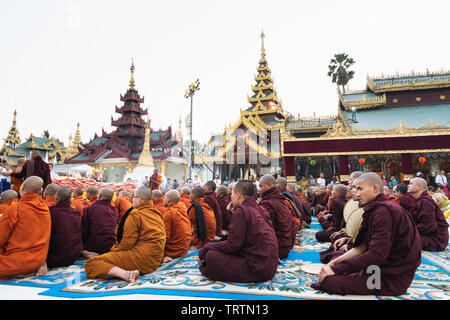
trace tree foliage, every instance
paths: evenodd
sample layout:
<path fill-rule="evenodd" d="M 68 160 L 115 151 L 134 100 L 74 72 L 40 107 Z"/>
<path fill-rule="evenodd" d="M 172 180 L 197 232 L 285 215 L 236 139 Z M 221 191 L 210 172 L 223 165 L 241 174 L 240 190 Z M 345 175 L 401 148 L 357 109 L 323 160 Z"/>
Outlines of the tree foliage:
<path fill-rule="evenodd" d="M 330 60 L 329 71 L 327 75 L 332 78 L 332 83 L 336 83 L 338 88 L 338 92 L 340 93 L 340 87 L 342 87 L 342 91 L 345 95 L 345 85 L 352 79 L 354 75 L 354 71 L 349 70 L 350 66 L 354 64 L 355 62 L 348 54 L 344 53 L 335 54 L 333 58 Z"/>

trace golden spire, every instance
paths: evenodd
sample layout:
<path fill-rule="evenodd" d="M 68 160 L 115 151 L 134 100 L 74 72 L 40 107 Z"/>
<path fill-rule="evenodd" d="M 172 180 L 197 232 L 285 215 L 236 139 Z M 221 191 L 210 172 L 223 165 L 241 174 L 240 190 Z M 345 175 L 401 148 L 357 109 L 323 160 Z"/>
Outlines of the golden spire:
<path fill-rule="evenodd" d="M 261 33 L 261 54 L 262 58 L 265 58 L 265 52 L 264 41 L 265 35 L 263 31 Z"/>
<path fill-rule="evenodd" d="M 144 143 L 143 148 L 139 157 L 137 166 L 140 167 L 155 167 L 153 161 L 153 160 L 150 149 L 150 120 L 147 114 L 147 122 L 145 128 L 145 132 Z"/>
<path fill-rule="evenodd" d="M 182 124 L 181 115 L 180 113 L 179 121 L 179 125 L 177 135 L 177 140 L 179 143 L 182 142 L 183 138 L 182 131 Z"/>
<path fill-rule="evenodd" d="M 17 113 L 15 109 L 13 119 L 13 127 L 16 127 L 16 119 Z"/>
<path fill-rule="evenodd" d="M 134 70 L 135 70 L 133 58 L 132 59 L 132 64 L 130 68 L 131 74 L 130 81 L 130 85 L 129 89 L 131 90 L 135 90 L 134 84 L 135 86 L 134 77 Z"/>

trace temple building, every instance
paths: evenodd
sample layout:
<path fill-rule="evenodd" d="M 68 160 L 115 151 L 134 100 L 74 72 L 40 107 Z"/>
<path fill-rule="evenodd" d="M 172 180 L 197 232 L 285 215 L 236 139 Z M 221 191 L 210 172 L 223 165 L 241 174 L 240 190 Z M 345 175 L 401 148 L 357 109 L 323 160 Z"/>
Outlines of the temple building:
<path fill-rule="evenodd" d="M 443 71 L 431 73 L 427 70 L 424 74 L 412 73 L 405 75 L 367 77 L 367 84 L 364 90 L 339 94 L 339 104 L 336 116 L 330 117 L 327 123 L 322 121 L 323 130 L 319 130 L 317 120 L 315 130 L 308 129 L 307 124 L 298 122 L 287 127 L 286 133 L 282 137 L 282 153 L 287 178 L 291 181 L 299 180 L 301 175 L 318 177 L 319 172 L 324 172 L 329 179 L 332 174 L 340 175 L 340 181 L 348 181 L 349 173 L 354 170 L 371 171 L 387 176 L 395 175 L 400 181 L 407 182 L 418 174 L 432 181 L 439 169 L 450 170 L 450 72 Z"/>
<path fill-rule="evenodd" d="M 103 180 L 107 182 L 122 182 L 125 176 L 131 174 L 140 162 L 143 146 L 148 142 L 152 164 L 165 176 L 179 179 L 183 181 L 187 171 L 187 162 L 185 158 L 179 156 L 180 145 L 178 140 L 183 138 L 180 132 L 177 137 L 170 126 L 165 130 L 154 130 L 150 128 L 150 120 L 145 121 L 143 117 L 148 115 L 148 110 L 141 107 L 145 98 L 140 96 L 134 82 L 134 63 L 130 66 L 131 76 L 128 89 L 124 96 L 120 95 L 120 100 L 124 104 L 120 107 L 115 106 L 115 112 L 120 115 L 118 119 L 111 118 L 111 125 L 116 129 L 108 133 L 102 128 L 102 135 L 96 135 L 87 143 L 82 145 L 82 150 L 76 155 L 65 161 L 66 164 L 87 164 L 103 172 Z M 148 177 L 152 174 L 153 168 L 148 163 Z M 146 127 L 150 131 L 146 142 Z"/>
<path fill-rule="evenodd" d="M 17 164 L 17 160 L 21 158 L 30 159 L 30 155 L 33 150 L 39 150 L 43 159 L 48 163 L 57 164 L 62 164 L 66 157 L 66 148 L 62 142 L 58 138 L 48 136 L 40 137 L 34 136 L 32 133 L 23 143 L 21 141 L 17 127 L 17 123 L 16 119 L 18 113 L 14 110 L 12 125 L 1 149 L 0 150 L 0 155 L 6 159 L 11 167 L 15 167 Z"/>

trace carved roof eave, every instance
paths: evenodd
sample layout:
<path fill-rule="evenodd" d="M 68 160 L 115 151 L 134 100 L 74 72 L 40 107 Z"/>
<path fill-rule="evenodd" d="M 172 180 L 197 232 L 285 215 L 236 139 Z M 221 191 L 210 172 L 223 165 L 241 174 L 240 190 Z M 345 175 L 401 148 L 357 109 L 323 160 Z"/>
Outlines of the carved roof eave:
<path fill-rule="evenodd" d="M 386 103 L 386 96 L 384 93 L 382 96 L 376 99 L 365 99 L 353 101 L 344 101 L 342 95 L 339 95 L 339 100 L 342 104 L 346 110 L 350 111 L 352 107 L 354 107 L 358 110 L 365 109 L 370 109 L 379 106 L 385 105 Z"/>
<path fill-rule="evenodd" d="M 439 81 L 417 82 L 419 83 L 410 82 L 407 84 L 394 84 L 379 86 L 375 86 L 373 79 L 367 79 L 367 87 L 371 90 L 376 93 L 387 92 L 398 91 L 402 91 L 417 90 L 426 89 L 445 88 L 450 87 L 450 80 Z"/>

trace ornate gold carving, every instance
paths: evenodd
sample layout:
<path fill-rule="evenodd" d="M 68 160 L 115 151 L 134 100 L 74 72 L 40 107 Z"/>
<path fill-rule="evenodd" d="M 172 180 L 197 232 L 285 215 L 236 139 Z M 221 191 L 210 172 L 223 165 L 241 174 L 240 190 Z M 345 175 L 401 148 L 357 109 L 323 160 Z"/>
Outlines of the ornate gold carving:
<path fill-rule="evenodd" d="M 327 132 L 321 137 L 334 137 L 347 136 L 352 134 L 352 133 L 349 129 L 345 129 L 342 123 L 338 121 L 333 125 L 333 127 L 332 128 L 327 130 Z"/>
<path fill-rule="evenodd" d="M 386 95 L 384 94 L 380 96 L 374 98 L 368 99 L 364 93 L 363 92 L 362 98 L 361 100 L 357 100 L 347 101 L 344 99 L 343 94 L 339 95 L 339 98 L 342 104 L 345 108 L 346 110 L 350 110 L 353 106 L 357 109 L 367 109 L 386 104 Z"/>
<path fill-rule="evenodd" d="M 291 182 L 295 183 L 296 181 L 296 176 L 286 176 L 286 178 L 287 182 Z"/>
<path fill-rule="evenodd" d="M 339 178 L 341 182 L 345 182 L 349 181 L 350 176 L 348 175 L 340 175 Z"/>
<path fill-rule="evenodd" d="M 414 175 L 412 174 L 404 174 L 403 176 L 403 180 L 405 181 L 409 181 L 413 179 L 414 177 Z"/>

